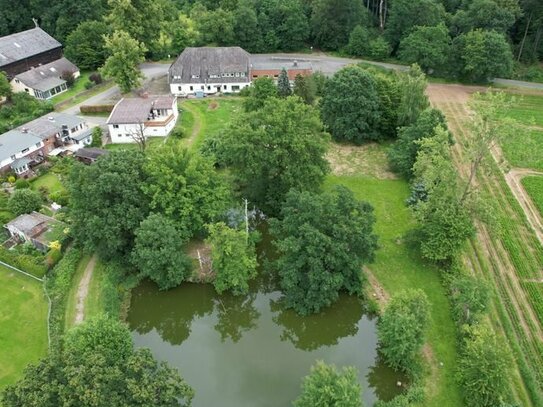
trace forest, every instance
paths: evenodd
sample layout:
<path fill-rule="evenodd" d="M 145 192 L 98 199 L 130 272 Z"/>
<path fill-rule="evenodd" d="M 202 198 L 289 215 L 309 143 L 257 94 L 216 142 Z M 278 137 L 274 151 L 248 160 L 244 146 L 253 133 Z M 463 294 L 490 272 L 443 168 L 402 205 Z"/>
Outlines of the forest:
<path fill-rule="evenodd" d="M 60 0 L 54 4 L 41 0 L 24 0 L 14 3 L 9 0 L 0 0 L 0 36 L 33 27 L 32 18 L 37 18 L 41 27 L 65 44 L 67 57 L 84 69 L 95 69 L 102 65 L 108 54 L 104 38 L 116 31 L 125 31 L 144 48 L 146 57 L 153 60 L 167 59 L 179 54 L 186 46 L 216 45 L 221 46 L 238 45 L 253 53 L 320 50 L 371 59 L 398 61 L 409 64 L 416 62 L 429 74 L 470 82 L 484 82 L 495 77 L 515 78 L 533 81 L 543 81 L 543 73 L 537 64 L 543 56 L 543 4 L 537 0 L 212 0 L 193 1 L 183 0 L 92 0 L 84 2 L 76 0 Z"/>

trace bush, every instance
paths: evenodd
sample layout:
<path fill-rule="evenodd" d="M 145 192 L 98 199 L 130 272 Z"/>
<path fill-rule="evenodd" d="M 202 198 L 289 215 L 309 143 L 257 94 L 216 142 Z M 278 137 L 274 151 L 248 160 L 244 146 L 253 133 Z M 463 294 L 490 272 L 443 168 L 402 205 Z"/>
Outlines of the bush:
<path fill-rule="evenodd" d="M 381 60 L 385 59 L 389 57 L 392 51 L 391 47 L 385 39 L 381 37 L 377 37 L 377 38 L 370 41 L 368 45 L 368 55 L 373 59 Z"/>
<path fill-rule="evenodd" d="M 80 112 L 83 113 L 111 113 L 115 105 L 109 104 L 106 105 L 82 105 L 80 108 Z"/>
<path fill-rule="evenodd" d="M 101 147 L 102 145 L 102 140 L 103 132 L 101 127 L 97 126 L 93 128 L 92 133 L 92 140 L 91 147 Z"/>
<path fill-rule="evenodd" d="M 63 71 L 61 75 L 61 79 L 65 80 L 67 84 L 68 87 L 70 87 L 74 84 L 75 80 L 74 74 L 70 71 Z"/>
<path fill-rule="evenodd" d="M 20 189 L 15 191 L 8 201 L 8 207 L 11 212 L 18 216 L 19 215 L 39 210 L 42 205 L 42 199 L 41 195 L 37 192 L 29 189 Z"/>
<path fill-rule="evenodd" d="M 185 135 L 181 127 L 174 127 L 170 134 L 170 137 L 180 139 L 184 137 Z"/>
<path fill-rule="evenodd" d="M 69 203 L 69 193 L 65 190 L 61 190 L 63 191 L 56 191 L 50 194 L 49 197 L 50 200 L 62 206 L 67 206 Z"/>
<path fill-rule="evenodd" d="M 50 269 L 54 267 L 60 260 L 62 258 L 62 254 L 61 250 L 55 249 L 51 249 L 47 254 L 45 260 L 45 262 L 49 268 Z"/>
<path fill-rule="evenodd" d="M 28 254 L 19 253 L 15 251 L 11 251 L 4 248 L 5 247 L 0 246 L 0 260 L 14 267 L 40 278 L 44 276 L 47 270 L 47 266 L 43 260 L 43 255 L 35 256 Z"/>
<path fill-rule="evenodd" d="M 85 89 L 89 90 L 90 89 L 94 87 L 95 85 L 95 83 L 90 81 L 86 81 L 84 85 Z M 82 109 L 81 112 L 83 112 Z"/>
<path fill-rule="evenodd" d="M 30 187 L 30 183 L 28 180 L 24 179 L 17 179 L 15 183 L 15 188 L 18 189 L 25 189 Z"/>
<path fill-rule="evenodd" d="M 89 80 L 93 82 L 97 85 L 102 83 L 103 81 L 103 79 L 99 72 L 94 72 L 89 76 Z"/>

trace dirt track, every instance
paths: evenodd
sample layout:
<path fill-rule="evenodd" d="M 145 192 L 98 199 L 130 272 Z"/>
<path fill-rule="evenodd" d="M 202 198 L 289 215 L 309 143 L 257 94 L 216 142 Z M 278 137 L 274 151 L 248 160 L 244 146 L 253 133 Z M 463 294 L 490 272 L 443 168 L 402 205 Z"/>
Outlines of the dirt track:
<path fill-rule="evenodd" d="M 87 297 L 89 289 L 90 282 L 95 265 L 97 260 L 96 255 L 93 255 L 89 261 L 85 269 L 82 277 L 79 284 L 76 296 L 77 301 L 76 304 L 76 313 L 74 322 L 76 325 L 81 323 L 84 321 L 85 313 L 85 301 Z"/>

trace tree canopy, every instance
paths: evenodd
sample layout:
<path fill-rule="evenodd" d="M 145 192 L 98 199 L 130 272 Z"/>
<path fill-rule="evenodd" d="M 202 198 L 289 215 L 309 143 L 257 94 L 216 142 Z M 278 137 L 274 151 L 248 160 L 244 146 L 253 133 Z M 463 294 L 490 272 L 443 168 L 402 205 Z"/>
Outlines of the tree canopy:
<path fill-rule="evenodd" d="M 73 329 L 66 334 L 63 348 L 58 352 L 52 352 L 36 364 L 27 366 L 23 377 L 14 385 L 6 387 L 2 395 L 2 402 L 5 407 L 74 405 L 81 406 L 164 406 L 190 406 L 194 393 L 190 386 L 182 379 L 177 371 L 163 362 L 157 362 L 148 349 L 134 350 L 130 333 L 124 325 L 107 317 L 98 317 Z"/>
<path fill-rule="evenodd" d="M 351 407 L 362 407 L 361 392 L 361 387 L 358 378 L 358 371 L 353 367 L 346 367 L 339 371 L 335 365 L 328 365 L 321 361 L 317 361 L 315 365 L 311 367 L 311 371 L 309 375 L 304 378 L 302 384 L 302 393 L 293 403 L 294 407 L 328 407 L 332 406 Z"/>
<path fill-rule="evenodd" d="M 76 64 L 81 70 L 94 70 L 103 65 L 108 55 L 108 51 L 106 50 L 104 37 L 111 34 L 110 28 L 104 21 L 87 21 L 82 23 L 73 31 L 67 37 L 64 50 L 66 57 Z"/>
<path fill-rule="evenodd" d="M 351 191 L 339 185 L 331 192 L 319 194 L 308 192 L 289 191 L 278 218 L 271 221 L 271 234 L 276 238 L 273 242 L 279 254 L 274 266 L 279 272 L 281 287 L 287 307 L 292 308 L 298 313 L 304 315 L 318 312 L 336 301 L 340 291 L 344 290 L 351 294 L 358 294 L 362 292 L 364 280 L 362 265 L 372 261 L 377 244 L 377 238 L 373 232 L 374 218 L 373 209 L 368 203 L 357 200 Z"/>
<path fill-rule="evenodd" d="M 221 154 L 237 179 L 242 195 L 266 213 L 272 215 L 277 214 L 287 193 L 291 188 L 314 191 L 319 188 L 329 168 L 325 156 L 328 144 L 328 136 L 324 131 L 317 112 L 314 108 L 303 103 L 296 97 L 289 97 L 285 99 L 271 99 L 259 110 L 240 115 L 226 131 L 221 144 Z"/>
<path fill-rule="evenodd" d="M 9 199 L 8 203 L 8 207 L 11 212 L 17 216 L 39 210 L 42 206 L 43 200 L 39 192 L 29 189 L 17 189 Z"/>

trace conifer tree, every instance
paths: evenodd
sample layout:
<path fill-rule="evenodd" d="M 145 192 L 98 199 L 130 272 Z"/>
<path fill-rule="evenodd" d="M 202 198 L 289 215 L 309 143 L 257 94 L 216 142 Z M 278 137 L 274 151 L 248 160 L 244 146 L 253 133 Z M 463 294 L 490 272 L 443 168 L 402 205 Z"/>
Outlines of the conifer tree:
<path fill-rule="evenodd" d="M 287 72 L 285 68 L 284 67 L 279 75 L 277 87 L 278 89 L 278 93 L 280 97 L 285 97 L 290 96 L 292 92 Z"/>

